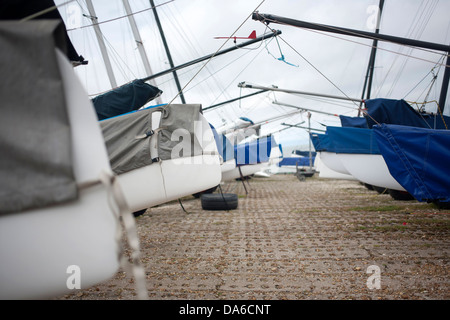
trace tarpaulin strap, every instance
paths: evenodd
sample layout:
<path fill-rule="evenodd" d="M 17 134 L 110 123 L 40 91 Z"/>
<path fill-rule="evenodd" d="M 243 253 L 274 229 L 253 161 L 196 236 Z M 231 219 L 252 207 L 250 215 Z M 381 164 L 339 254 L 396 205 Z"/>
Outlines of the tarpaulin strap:
<path fill-rule="evenodd" d="M 159 127 L 161 128 L 158 128 L 154 130 L 150 130 L 145 133 L 141 135 L 138 135 L 134 138 L 137 139 L 142 139 L 153 136 L 156 132 L 157 133 L 162 130 L 166 128 Z"/>
<path fill-rule="evenodd" d="M 164 127 L 160 127 L 158 128 L 152 131 L 152 129 L 146 132 L 145 134 L 139 135 L 136 136 L 135 139 L 144 139 L 146 138 L 156 136 L 154 137 L 155 141 L 155 149 L 157 148 L 158 142 L 158 135 L 154 135 L 156 134 L 160 131 L 166 128 Z M 151 159 L 152 163 L 161 161 L 159 157 L 156 157 Z"/>
<path fill-rule="evenodd" d="M 118 182 L 117 177 L 112 171 L 103 170 L 99 175 L 100 181 L 107 187 L 108 201 L 111 209 L 116 215 L 117 219 L 121 218 L 123 222 L 127 237 L 127 242 L 132 250 L 131 257 L 132 262 L 131 266 L 127 258 L 124 254 L 124 250 L 121 245 L 118 253 L 121 264 L 124 268 L 130 270 L 134 276 L 135 280 L 137 295 L 140 300 L 148 300 L 148 295 L 145 271 L 140 260 L 140 244 L 134 217 L 127 203 L 122 190 Z M 118 243 L 121 243 L 122 231 L 118 222 L 117 234 L 116 235 Z"/>

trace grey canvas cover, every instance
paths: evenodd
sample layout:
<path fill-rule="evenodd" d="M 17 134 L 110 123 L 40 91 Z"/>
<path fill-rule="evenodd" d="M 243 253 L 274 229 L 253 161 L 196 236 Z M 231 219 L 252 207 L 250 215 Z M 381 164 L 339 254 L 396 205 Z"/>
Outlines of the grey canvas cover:
<path fill-rule="evenodd" d="M 189 157 L 203 153 L 198 140 L 194 133 L 195 125 L 199 125 L 201 105 L 197 104 L 172 104 L 170 105 L 148 108 L 100 121 L 101 126 L 107 149 L 112 170 L 117 174 L 121 174 L 144 166 L 150 165 L 157 160 L 167 160 L 182 157 Z M 151 154 L 150 142 L 153 135 L 157 135 L 157 146 L 158 154 Z M 152 114 L 156 112 L 161 112 L 161 124 L 156 123 L 152 124 Z M 190 145 L 185 148 L 181 148 L 183 152 L 172 153 L 174 147 L 179 146 L 181 143 Z M 173 134 L 174 133 L 181 133 L 181 135 Z"/>
<path fill-rule="evenodd" d="M 55 52 L 56 46 L 65 54 L 65 31 L 61 22 L 54 20 L 32 20 L 27 22 L 9 21 L 0 21 L 0 105 L 0 214 L 11 213 L 33 208 L 43 207 L 77 198 L 77 189 L 72 166 L 70 125 L 66 108 L 63 86 Z"/>

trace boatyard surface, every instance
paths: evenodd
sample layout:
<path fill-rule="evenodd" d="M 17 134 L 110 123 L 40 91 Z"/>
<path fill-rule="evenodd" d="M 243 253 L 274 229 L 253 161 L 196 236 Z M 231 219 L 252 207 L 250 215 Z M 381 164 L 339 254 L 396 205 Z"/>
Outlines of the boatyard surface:
<path fill-rule="evenodd" d="M 323 179 L 314 177 L 301 181 L 291 174 L 281 174 L 265 178 L 252 178 L 244 184 L 238 180 L 221 185 L 223 193 L 237 193 L 239 197 L 238 209 L 229 211 L 212 211 L 202 210 L 200 199 L 189 196 L 182 199 L 182 206 L 176 201 L 148 209 L 146 213 L 136 218 L 143 264 L 145 269 L 149 299 L 156 300 L 188 299 L 239 300 L 267 299 L 272 300 L 350 300 L 424 300 L 428 299 L 445 300 L 450 298 L 449 260 L 450 248 L 450 210 L 438 209 L 434 204 L 395 200 L 389 195 L 370 190 L 356 181 Z M 63 300 L 133 300 L 137 298 L 133 274 L 121 268 L 114 277 L 104 283 L 57 298 Z"/>

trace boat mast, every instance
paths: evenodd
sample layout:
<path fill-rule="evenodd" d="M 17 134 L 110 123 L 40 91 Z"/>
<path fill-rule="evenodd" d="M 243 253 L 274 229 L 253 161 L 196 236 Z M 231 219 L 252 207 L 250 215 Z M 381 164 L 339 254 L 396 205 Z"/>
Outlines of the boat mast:
<path fill-rule="evenodd" d="M 284 123 L 281 123 L 281 125 L 291 127 L 303 129 L 305 129 L 309 130 L 309 129 L 313 131 L 326 132 L 325 130 L 312 128 L 311 129 L 307 127 L 296 125 Z"/>
<path fill-rule="evenodd" d="M 155 17 L 155 20 L 157 24 L 161 37 L 169 62 L 171 68 L 174 68 L 174 64 L 172 59 L 168 45 L 160 22 L 158 14 L 156 10 L 156 7 L 153 0 L 149 0 Z M 174 69 L 173 73 L 172 71 L 175 81 L 182 103 L 184 104 L 186 103 L 178 77 L 177 73 Z"/>
<path fill-rule="evenodd" d="M 146 74 L 149 75 L 153 74 L 148 58 L 146 54 L 142 39 L 140 35 L 139 30 L 136 23 L 128 0 L 122 0 L 130 25 L 136 44 L 143 63 Z M 161 98 L 157 96 L 157 103 L 160 104 L 161 102 Z M 154 80 L 152 80 L 151 83 L 153 86 L 157 87 L 157 86 Z"/>
<path fill-rule="evenodd" d="M 255 20 L 261 21 L 267 24 L 272 23 L 278 23 L 291 26 L 322 31 L 334 33 L 363 38 L 375 39 L 399 44 L 440 51 L 447 53 L 447 62 L 440 97 L 439 104 L 441 108 L 441 112 L 443 112 L 445 107 L 446 98 L 450 81 L 450 69 L 449 65 L 450 61 L 450 46 L 446 45 L 399 37 L 362 31 L 313 23 L 267 14 L 261 14 L 257 11 L 253 13 L 252 18 Z"/>
<path fill-rule="evenodd" d="M 284 106 L 291 107 L 303 110 L 312 112 L 319 113 L 332 116 L 339 116 L 338 114 L 330 113 L 322 111 L 300 107 L 284 103 L 278 102 L 279 101 L 274 101 L 271 103 Z"/>
<path fill-rule="evenodd" d="M 440 112 L 444 113 L 445 106 L 450 80 L 450 66 L 449 68 L 450 62 L 450 49 L 447 53 L 446 67 L 444 73 L 443 80 L 440 93 L 439 104 Z"/>
<path fill-rule="evenodd" d="M 142 79 L 143 81 L 147 81 L 164 75 L 186 67 L 202 62 L 221 55 L 247 46 L 278 35 L 282 32 L 278 30 L 273 32 L 268 33 L 256 38 L 243 43 L 234 45 L 235 46 L 220 51 L 185 63 L 171 68 L 153 75 L 147 77 Z"/>
<path fill-rule="evenodd" d="M 311 139 L 307 139 L 309 140 L 309 158 L 310 170 L 312 170 L 312 160 L 311 143 Z M 308 130 L 309 138 L 311 135 L 311 124 L 310 122 L 311 114 L 308 110 L 307 116 L 308 120 Z"/>
<path fill-rule="evenodd" d="M 366 75 L 362 94 L 361 99 L 370 99 L 373 78 L 375 59 L 376 55 L 376 51 L 378 43 L 378 39 L 376 37 L 373 41 L 369 62 Z M 384 4 L 384 0 L 380 0 L 379 5 L 378 18 L 376 23 L 376 27 L 375 34 L 379 34 L 379 30 L 382 12 Z M 362 103 L 361 101 L 360 106 L 358 112 L 358 116 L 361 116 Z M 365 98 L 365 92 L 367 88 L 367 95 Z"/>
<path fill-rule="evenodd" d="M 231 99 L 217 104 L 212 105 L 208 107 L 201 109 L 204 111 L 218 107 L 222 105 L 226 104 L 239 100 L 256 95 L 262 93 L 267 92 L 267 90 L 261 90 L 247 95 L 241 96 L 240 97 Z"/>
<path fill-rule="evenodd" d="M 100 48 L 101 53 L 106 69 L 110 83 L 112 88 L 117 88 L 117 83 L 112 69 L 111 62 L 109 58 L 104 40 L 98 23 L 98 17 L 97 17 L 91 0 L 86 0 L 87 7 L 90 15 L 89 18 L 93 21 L 93 25 L 98 43 Z"/>
<path fill-rule="evenodd" d="M 245 82 L 238 83 L 238 87 L 244 88 L 259 89 L 267 90 L 276 91 L 295 94 L 308 95 L 323 97 L 327 98 L 345 100 L 349 101 L 362 102 L 363 100 L 358 98 L 354 98 L 346 97 L 331 95 L 323 94 L 294 90 L 286 89 L 282 89 L 275 87 L 267 87 L 263 86 L 246 84 Z"/>

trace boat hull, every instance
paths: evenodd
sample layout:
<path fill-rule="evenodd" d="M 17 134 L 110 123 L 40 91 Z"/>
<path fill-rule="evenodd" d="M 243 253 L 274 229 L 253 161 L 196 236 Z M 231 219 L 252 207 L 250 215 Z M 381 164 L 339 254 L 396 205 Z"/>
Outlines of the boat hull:
<path fill-rule="evenodd" d="M 344 164 L 343 164 L 341 159 L 336 153 L 332 152 L 322 151 L 320 154 L 321 161 L 330 169 L 341 174 L 350 175 L 350 173 Z"/>
<path fill-rule="evenodd" d="M 392 176 L 381 154 L 338 154 L 341 161 L 351 175 L 361 182 L 380 187 L 390 189 L 401 191 L 406 191 Z"/>
<path fill-rule="evenodd" d="M 199 141 L 204 154 L 190 157 L 175 158 L 168 160 L 164 160 L 117 175 L 122 187 L 125 198 L 132 211 L 137 211 L 161 204 L 217 186 L 220 182 L 222 177 L 222 170 L 214 136 L 209 124 L 203 116 L 201 116 L 202 125 L 197 126 L 196 136 Z M 150 143 L 153 145 L 153 139 Z"/>
<path fill-rule="evenodd" d="M 72 152 L 75 177 L 79 191 L 77 199 L 59 204 L 0 216 L 0 299 L 46 299 L 73 292 L 77 288 L 77 274 L 81 290 L 111 278 L 119 267 L 120 242 L 118 238 L 119 218 L 112 209 L 108 200 L 110 195 L 106 186 L 100 183 L 99 177 L 102 170 L 111 171 L 108 157 L 101 130 L 92 105 L 84 89 L 73 71 L 72 67 L 59 50 L 57 56 L 63 82 L 68 114 L 71 126 Z"/>

